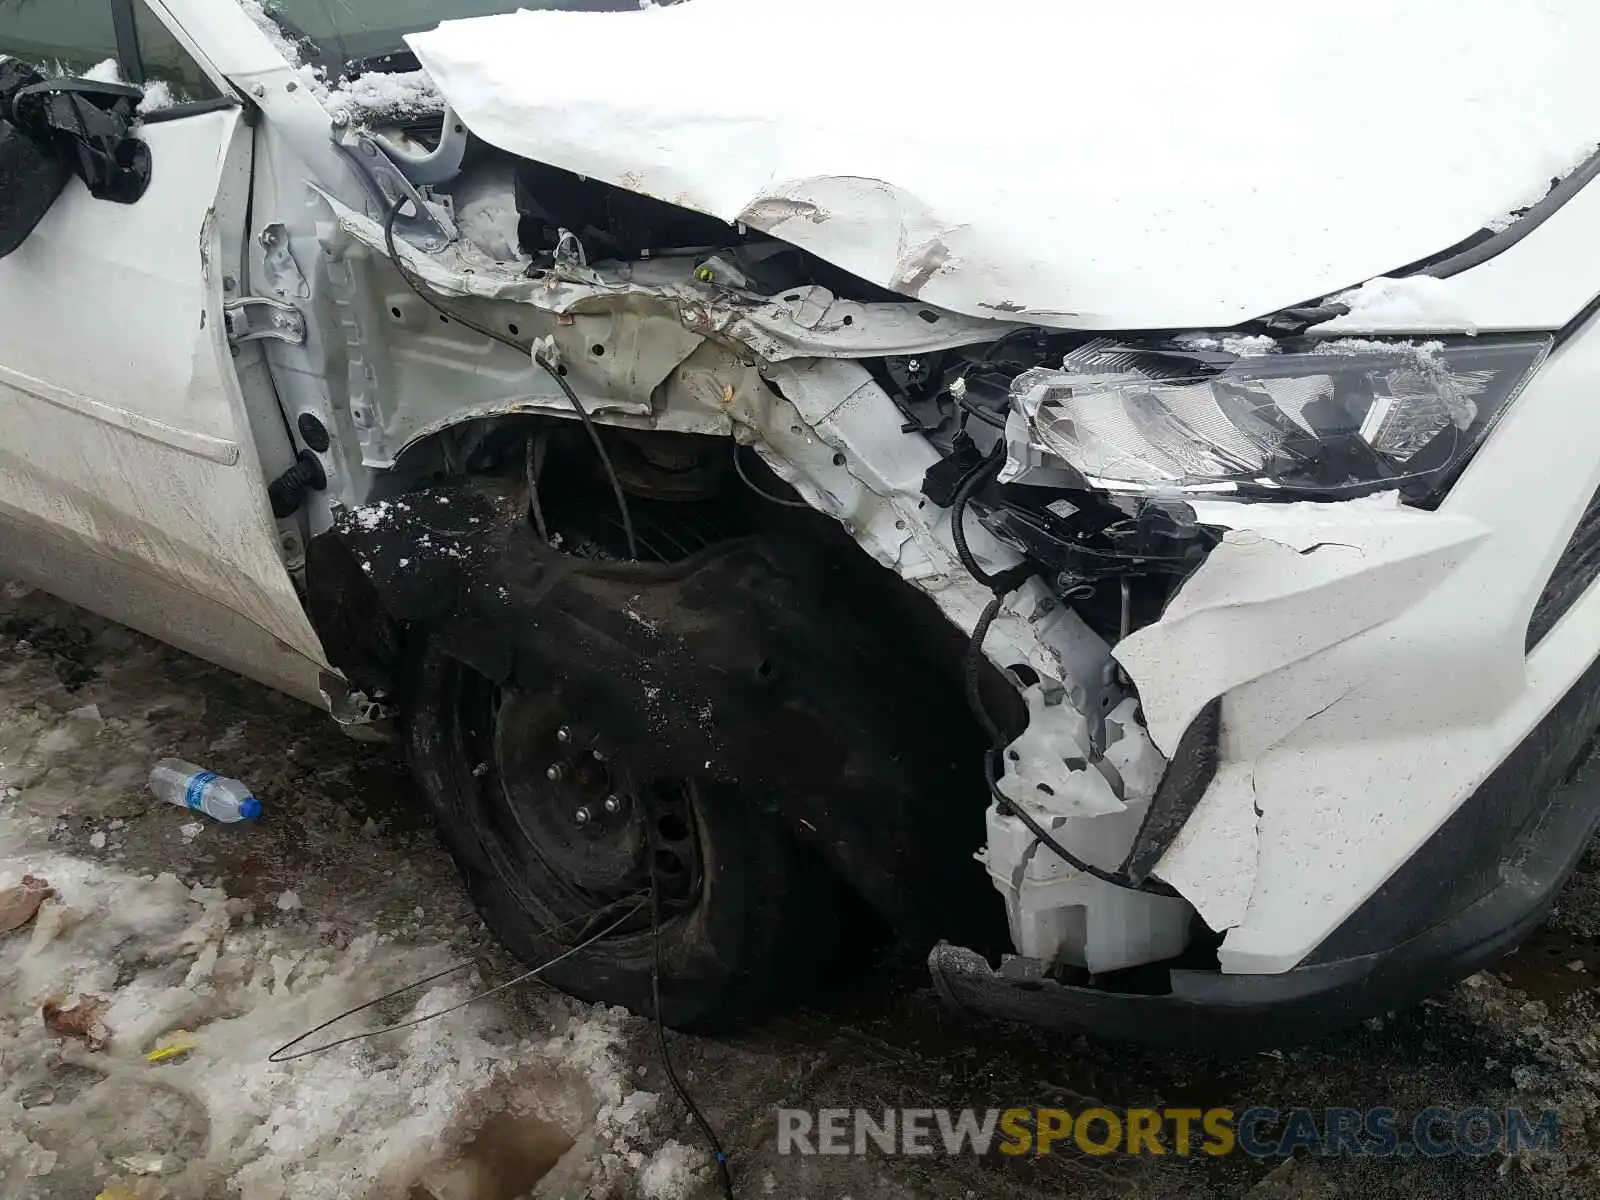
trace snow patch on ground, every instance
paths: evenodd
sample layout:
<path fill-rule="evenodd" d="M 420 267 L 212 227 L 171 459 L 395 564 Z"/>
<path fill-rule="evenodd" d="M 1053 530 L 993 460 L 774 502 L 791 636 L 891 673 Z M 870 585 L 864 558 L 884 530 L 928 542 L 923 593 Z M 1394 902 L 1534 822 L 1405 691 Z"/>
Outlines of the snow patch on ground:
<path fill-rule="evenodd" d="M 1328 302 L 1347 306 L 1348 313 L 1310 327 L 1311 333 L 1445 330 L 1471 332 L 1475 331 L 1462 315 L 1455 299 L 1456 288 L 1453 280 L 1423 275 L 1415 275 L 1398 278 L 1381 277 L 1368 280 L 1358 287 L 1331 297 Z"/>
<path fill-rule="evenodd" d="M 649 1200 L 686 1200 L 695 1185 L 695 1168 L 704 1158 L 703 1154 L 675 1140 L 670 1140 L 657 1150 L 640 1173 L 638 1180 L 641 1194 Z"/>
<path fill-rule="evenodd" d="M 512 1108 L 574 1133 L 589 1126 L 596 1152 L 583 1171 L 592 1195 L 622 1194 L 640 1169 L 650 1172 L 652 1195 L 675 1197 L 692 1160 L 667 1144 L 653 1156 L 645 1152 L 657 1096 L 632 1089 L 625 1061 L 627 1014 L 621 1009 L 586 1008 L 544 1037 L 517 1032 L 504 1007 L 489 1001 L 407 1029 L 278 1065 L 266 1061 L 272 1050 L 346 1008 L 450 965 L 449 950 L 371 933 L 344 942 L 328 928 L 265 927 L 254 907 L 219 888 L 186 885 L 173 874 L 140 875 L 73 857 L 46 844 L 47 825 L 15 815 L 0 816 L 0 888 L 37 873 L 58 889 L 29 926 L 0 939 L 0 1057 L 0 1195 L 26 1195 L 36 1180 L 61 1170 L 88 1171 L 85 1194 L 149 1167 L 161 1173 L 162 1195 L 189 1200 L 226 1194 L 249 1200 L 329 1195 L 354 1200 L 405 1195 L 428 1168 L 448 1159 L 489 1115 Z M 47 999 L 104 997 L 109 1044 L 100 1052 L 49 1034 L 39 1015 Z M 437 1012 L 472 995 L 483 983 L 469 971 L 392 1002 L 367 1026 Z M 195 1049 L 153 1064 L 144 1055 L 181 1029 Z M 365 1027 L 358 1017 L 306 1044 Z"/>

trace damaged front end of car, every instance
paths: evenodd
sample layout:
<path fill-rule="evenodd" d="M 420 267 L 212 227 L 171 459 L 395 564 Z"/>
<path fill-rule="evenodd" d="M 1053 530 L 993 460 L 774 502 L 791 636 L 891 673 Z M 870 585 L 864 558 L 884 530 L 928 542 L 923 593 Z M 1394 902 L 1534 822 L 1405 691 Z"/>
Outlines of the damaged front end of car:
<path fill-rule="evenodd" d="M 1593 815 L 1558 789 L 1580 757 L 1600 694 L 1544 733 L 1521 766 L 1470 738 L 1501 717 L 1525 667 L 1516 611 L 1455 621 L 1429 612 L 1456 588 L 1482 588 L 1474 556 L 1505 535 L 1474 506 L 1443 503 L 1552 348 L 1549 336 L 1334 341 L 1282 323 L 1242 334 L 1110 335 L 972 316 L 920 301 L 915 270 L 890 290 L 782 238 L 785 223 L 829 218 L 772 202 L 733 222 L 473 141 L 448 110 L 414 162 L 397 153 L 399 132 L 335 130 L 365 195 L 314 189 L 318 270 L 304 284 L 326 317 L 324 423 L 346 439 L 352 462 L 327 462 L 338 503 L 307 555 L 310 610 L 331 661 L 366 697 L 403 704 L 416 629 L 506 695 L 545 692 L 634 772 L 751 790 L 928 963 L 943 995 L 975 1010 L 1143 1040 L 1220 1045 L 1300 1036 L 1394 1006 L 1511 943 L 1559 874 L 1561 839 Z M 996 946 L 979 914 L 983 871 L 1001 898 L 1010 948 Z M 1444 745 L 1451 765 L 1413 795 L 1406 763 L 1435 763 Z M 1507 894 L 1499 866 L 1525 846 L 1529 873 Z M 1431 847 L 1453 820 L 1460 870 Z"/>

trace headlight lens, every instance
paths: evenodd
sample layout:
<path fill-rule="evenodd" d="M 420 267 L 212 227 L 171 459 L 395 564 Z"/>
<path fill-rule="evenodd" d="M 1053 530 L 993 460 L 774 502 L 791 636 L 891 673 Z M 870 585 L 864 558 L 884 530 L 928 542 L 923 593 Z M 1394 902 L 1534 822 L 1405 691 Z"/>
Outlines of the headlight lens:
<path fill-rule="evenodd" d="M 1302 345 L 1291 352 L 1237 355 L 1207 350 L 1208 338 L 1164 349 L 1094 341 L 1068 355 L 1061 369 L 1034 368 L 1012 381 L 1012 403 L 1027 420 L 1033 447 L 1074 469 L 1090 487 L 1126 492 L 1241 492 L 1268 498 L 1338 498 L 1397 488 L 1415 503 L 1439 496 L 1550 350 L 1549 336 L 1526 337 L 1422 343 L 1347 339 Z M 1265 339 L 1249 339 L 1245 348 L 1258 350 Z"/>

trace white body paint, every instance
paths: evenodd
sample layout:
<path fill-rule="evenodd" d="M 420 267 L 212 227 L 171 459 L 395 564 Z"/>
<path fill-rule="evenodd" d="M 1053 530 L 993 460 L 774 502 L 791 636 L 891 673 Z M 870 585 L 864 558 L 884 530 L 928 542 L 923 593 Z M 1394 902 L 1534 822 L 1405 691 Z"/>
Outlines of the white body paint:
<path fill-rule="evenodd" d="M 1150 0 L 1067 21 L 1056 4 L 1022 3 L 961 26 L 972 61 L 1005 61 L 1005 91 L 974 97 L 977 74 L 957 71 L 963 102 L 911 102 L 884 63 L 886 27 L 896 61 L 943 62 L 964 3 L 696 0 L 680 9 L 601 16 L 540 12 L 454 23 L 412 42 L 472 132 L 501 148 L 775 233 L 908 299 L 859 305 L 814 288 L 738 305 L 679 260 L 556 270 L 538 283 L 462 241 L 428 252 L 401 240 L 409 268 L 466 312 L 550 338 L 601 423 L 735 436 L 965 631 L 989 598 L 955 558 L 947 513 L 924 500 L 921 479 L 938 457 L 857 359 L 990 342 L 1022 323 L 1074 328 L 1220 327 L 1351 286 L 1443 249 L 1525 198 L 1590 142 L 1600 79 L 1580 57 L 1597 16 L 1577 4 L 1358 3 L 1301 14 L 1292 29 L 1256 0 L 1229 0 L 1236 19 Z M 997 786 L 1093 866 L 1118 865 L 1193 714 L 1222 697 L 1222 763 L 1203 801 L 1156 870 L 1184 899 L 1126 891 L 1069 868 L 993 805 L 982 860 L 1006 902 L 1016 948 L 1041 962 L 1110 971 L 1181 951 L 1192 906 L 1219 931 L 1225 971 L 1278 972 L 1294 966 L 1410 856 L 1566 691 L 1600 648 L 1600 597 L 1591 589 L 1528 656 L 1522 638 L 1534 601 L 1600 477 L 1600 334 L 1569 338 L 1526 387 L 1437 512 L 1411 510 L 1386 497 L 1339 504 L 1200 504 L 1202 521 L 1231 531 L 1156 621 L 1115 648 L 1138 691 L 1147 733 L 1101 639 L 1037 578 L 1009 598 L 984 646 L 997 667 L 1028 666 L 1031 720 Z M 0 275 L 0 559 L 83 603 L 297 694 L 310 695 L 323 658 L 285 565 L 339 506 L 366 503 L 410 448 L 463 421 L 517 411 L 572 416 L 564 396 L 523 356 L 436 320 L 386 260 L 379 202 L 334 143 L 343 134 L 305 76 L 231 0 L 168 0 L 151 6 L 229 94 L 260 111 L 252 128 L 234 110 L 186 115 L 145 129 L 158 163 L 150 195 L 127 210 L 91 201 L 77 182 Z M 1558 328 L 1600 291 L 1600 194 L 1591 186 L 1497 257 L 1426 290 L 1428 304 L 1340 318 L 1345 333 Z M 306 344 L 229 349 L 220 326 L 229 284 L 257 294 L 272 274 L 259 233 L 271 223 L 306 288 Z M 296 450 L 283 427 L 305 412 L 333 430 L 327 488 L 288 524 L 272 521 L 263 490 Z M 729 63 L 758 35 L 771 77 L 800 80 L 822 58 L 857 90 L 736 86 L 723 72 L 685 70 L 663 89 L 658 66 L 674 37 L 697 47 L 679 62 Z M 1136 70 L 1118 53 L 1080 55 L 1064 91 L 1055 29 L 1144 46 Z M 1018 558 L 971 520 L 972 551 L 991 570 Z M 1145 134 L 1090 118 L 1114 100 Z M 1267 47 L 1235 35 L 1252 13 L 1271 29 Z M 606 70 L 579 52 L 604 20 Z M 1384 82 L 1342 91 L 1311 85 L 1319 74 Z"/>
<path fill-rule="evenodd" d="M 469 128 L 500 148 L 778 235 L 877 283 L 955 311 L 1078 329 L 1222 327 L 1346 287 L 1446 248 L 1527 199 L 1600 142 L 1589 116 L 1600 104 L 1600 86 L 1587 57 L 1600 32 L 1600 12 L 1578 0 L 1532 5 L 1510 0 L 1358 0 L 1299 8 L 1290 22 L 1272 0 L 1230 0 L 1204 5 L 1138 0 L 1067 13 L 1056 0 L 1015 0 L 979 12 L 965 0 L 699 0 L 634 16 L 530 11 L 449 23 L 408 40 Z M 757 43 L 765 85 L 740 87 L 729 69 Z M 604 44 L 606 69 L 564 47 Z M 661 63 L 686 64 L 663 87 Z"/>
<path fill-rule="evenodd" d="M 1217 502 L 1202 506 L 1205 521 L 1250 529 L 1243 546 L 1222 546 L 1184 588 L 1165 619 L 1133 635 L 1117 652 L 1144 699 L 1156 743 L 1170 750 L 1186 714 L 1214 695 L 1223 696 L 1222 769 L 1156 872 L 1192 898 L 1213 928 L 1229 930 L 1220 952 L 1224 971 L 1275 973 L 1293 967 L 1404 862 L 1505 758 L 1593 662 L 1600 644 L 1600 595 L 1591 588 L 1526 656 L 1523 639 L 1535 602 L 1582 510 L 1600 484 L 1600 437 L 1591 400 L 1600 384 L 1600 341 L 1590 332 L 1558 347 L 1434 514 L 1366 501 L 1340 505 L 1244 506 Z"/>

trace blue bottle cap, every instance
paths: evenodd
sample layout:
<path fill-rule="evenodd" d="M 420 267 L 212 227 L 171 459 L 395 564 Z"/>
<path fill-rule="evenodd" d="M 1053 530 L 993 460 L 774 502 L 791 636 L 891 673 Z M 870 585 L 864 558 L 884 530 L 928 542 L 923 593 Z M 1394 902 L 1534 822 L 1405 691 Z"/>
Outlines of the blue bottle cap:
<path fill-rule="evenodd" d="M 258 819 L 262 813 L 262 806 L 259 800 L 252 796 L 248 796 L 240 802 L 239 810 L 242 818 L 247 819 Z"/>

